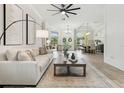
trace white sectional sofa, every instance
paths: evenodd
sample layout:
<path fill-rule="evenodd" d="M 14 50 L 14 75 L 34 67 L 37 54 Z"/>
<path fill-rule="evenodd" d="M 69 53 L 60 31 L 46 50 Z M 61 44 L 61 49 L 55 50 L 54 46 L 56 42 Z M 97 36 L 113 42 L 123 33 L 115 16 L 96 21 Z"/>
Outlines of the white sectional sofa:
<path fill-rule="evenodd" d="M 20 85 L 32 86 L 36 86 L 45 72 L 52 61 L 53 59 L 53 53 L 49 53 L 40 55 L 38 51 L 37 50 L 37 53 L 35 48 L 35 52 L 33 48 L 33 52 L 35 56 L 34 55 L 35 60 L 27 60 L 19 61 L 18 58 L 18 51 L 19 51 L 21 50 L 16 49 L 17 52 L 14 51 L 16 50 L 11 49 L 10 49 L 6 51 L 5 53 L 1 53 L 0 56 L 0 86 L 17 85 L 22 86 Z M 17 58 L 15 58 L 15 53 L 16 55 Z M 8 54 L 10 58 L 6 58 L 8 57 Z M 9 51 L 9 52 L 10 53 L 6 52 Z M 39 49 L 38 47 L 37 49 Z M 20 51 L 22 52 L 22 50 Z M 25 51 L 24 49 L 23 51 Z M 23 57 L 22 55 L 21 57 Z"/>

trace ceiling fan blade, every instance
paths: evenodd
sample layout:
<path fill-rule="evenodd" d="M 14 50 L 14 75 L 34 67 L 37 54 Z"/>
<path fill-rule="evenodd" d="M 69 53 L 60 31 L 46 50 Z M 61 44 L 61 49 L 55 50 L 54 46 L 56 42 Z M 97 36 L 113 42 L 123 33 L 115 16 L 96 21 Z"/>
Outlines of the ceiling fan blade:
<path fill-rule="evenodd" d="M 66 8 L 66 9 L 70 8 L 73 4 L 69 4 Z"/>
<path fill-rule="evenodd" d="M 67 11 L 77 10 L 81 9 L 80 6 L 79 8 L 75 8 L 66 10 Z"/>
<path fill-rule="evenodd" d="M 51 4 L 52 6 L 58 9 L 62 9 L 58 7 L 53 4 Z"/>
<path fill-rule="evenodd" d="M 59 10 L 51 10 L 47 9 L 47 11 L 61 11 Z"/>
<path fill-rule="evenodd" d="M 69 12 L 68 11 L 66 12 L 72 14 L 77 15 L 77 13 Z"/>
<path fill-rule="evenodd" d="M 69 17 L 66 13 L 65 15 L 69 18 Z"/>
<path fill-rule="evenodd" d="M 53 16 L 62 12 L 58 12 L 54 14 L 51 15 Z"/>

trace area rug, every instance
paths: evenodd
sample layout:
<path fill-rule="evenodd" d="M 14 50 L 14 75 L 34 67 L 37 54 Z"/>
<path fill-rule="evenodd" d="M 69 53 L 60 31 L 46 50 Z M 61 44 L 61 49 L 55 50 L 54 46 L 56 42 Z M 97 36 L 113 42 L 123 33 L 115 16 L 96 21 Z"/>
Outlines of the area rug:
<path fill-rule="evenodd" d="M 51 65 L 48 69 L 43 77 L 37 86 L 37 88 L 45 88 L 43 87 L 48 88 L 105 88 L 118 87 L 118 86 L 103 74 L 93 66 L 89 63 L 87 63 L 87 68 L 86 70 L 87 74 L 86 72 L 86 77 L 81 77 L 65 76 L 54 76 L 54 72 L 53 65 L 52 63 Z M 72 67 L 71 69 L 70 67 L 71 72 L 79 74 L 81 74 L 83 70 L 81 69 L 83 68 L 75 67 L 77 68 Z M 59 68 L 57 69 L 57 73 L 61 73 L 66 72 L 66 68 L 62 67 L 64 68 Z"/>

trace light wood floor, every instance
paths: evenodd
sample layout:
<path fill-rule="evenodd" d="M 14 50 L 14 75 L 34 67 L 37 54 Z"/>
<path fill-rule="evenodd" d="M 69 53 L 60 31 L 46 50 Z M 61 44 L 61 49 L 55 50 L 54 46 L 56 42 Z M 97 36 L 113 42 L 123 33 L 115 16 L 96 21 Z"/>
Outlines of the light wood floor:
<path fill-rule="evenodd" d="M 101 72 L 106 76 L 120 87 L 124 87 L 124 71 L 122 71 L 108 64 L 104 63 L 104 58 L 103 54 L 94 54 L 82 53 L 85 60 L 87 60 L 89 62 Z"/>
<path fill-rule="evenodd" d="M 48 69 L 48 70 L 39 83 L 37 87 L 93 87 L 91 88 L 95 87 L 99 88 L 100 87 L 105 87 L 103 88 L 110 87 L 116 87 L 114 88 L 120 87 L 124 87 L 124 71 L 122 71 L 108 64 L 104 63 L 104 59 L 103 61 L 104 56 L 101 54 L 95 54 L 81 53 L 81 51 L 77 51 L 79 56 L 80 57 L 84 59 L 87 63 L 87 76 L 85 77 L 55 77 L 53 74 L 54 70 L 53 72 L 53 63 Z M 76 72 L 76 73 L 81 71 L 78 67 L 76 71 L 76 68 L 72 68 L 71 70 L 72 72 Z M 59 67 L 58 72 L 64 71 L 62 72 L 65 72 L 66 68 L 62 69 L 64 68 L 60 68 Z"/>

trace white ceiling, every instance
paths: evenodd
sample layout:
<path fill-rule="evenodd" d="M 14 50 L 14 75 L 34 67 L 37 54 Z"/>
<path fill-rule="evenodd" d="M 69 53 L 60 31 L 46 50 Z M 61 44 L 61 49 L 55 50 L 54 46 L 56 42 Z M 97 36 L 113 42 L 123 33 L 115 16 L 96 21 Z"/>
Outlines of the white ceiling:
<path fill-rule="evenodd" d="M 69 29 L 72 30 L 77 28 L 83 24 L 87 22 L 104 22 L 104 6 L 106 5 L 88 4 L 90 5 L 82 4 L 75 4 L 70 8 L 81 7 L 81 9 L 79 10 L 72 11 L 74 12 L 78 14 L 79 15 L 72 15 L 70 14 L 68 19 L 65 15 L 59 14 L 58 14 L 54 16 L 51 15 L 57 12 L 55 11 L 47 11 L 47 9 L 53 9 L 53 10 L 57 8 L 55 8 L 49 4 L 33 4 L 32 6 L 34 7 L 45 20 L 48 25 L 48 27 L 51 27 L 52 29 L 61 30 L 65 30 L 67 29 L 67 25 L 69 25 Z M 65 20 L 61 20 L 64 18 L 65 18 Z M 60 6 L 58 3 L 57 6 Z"/>

